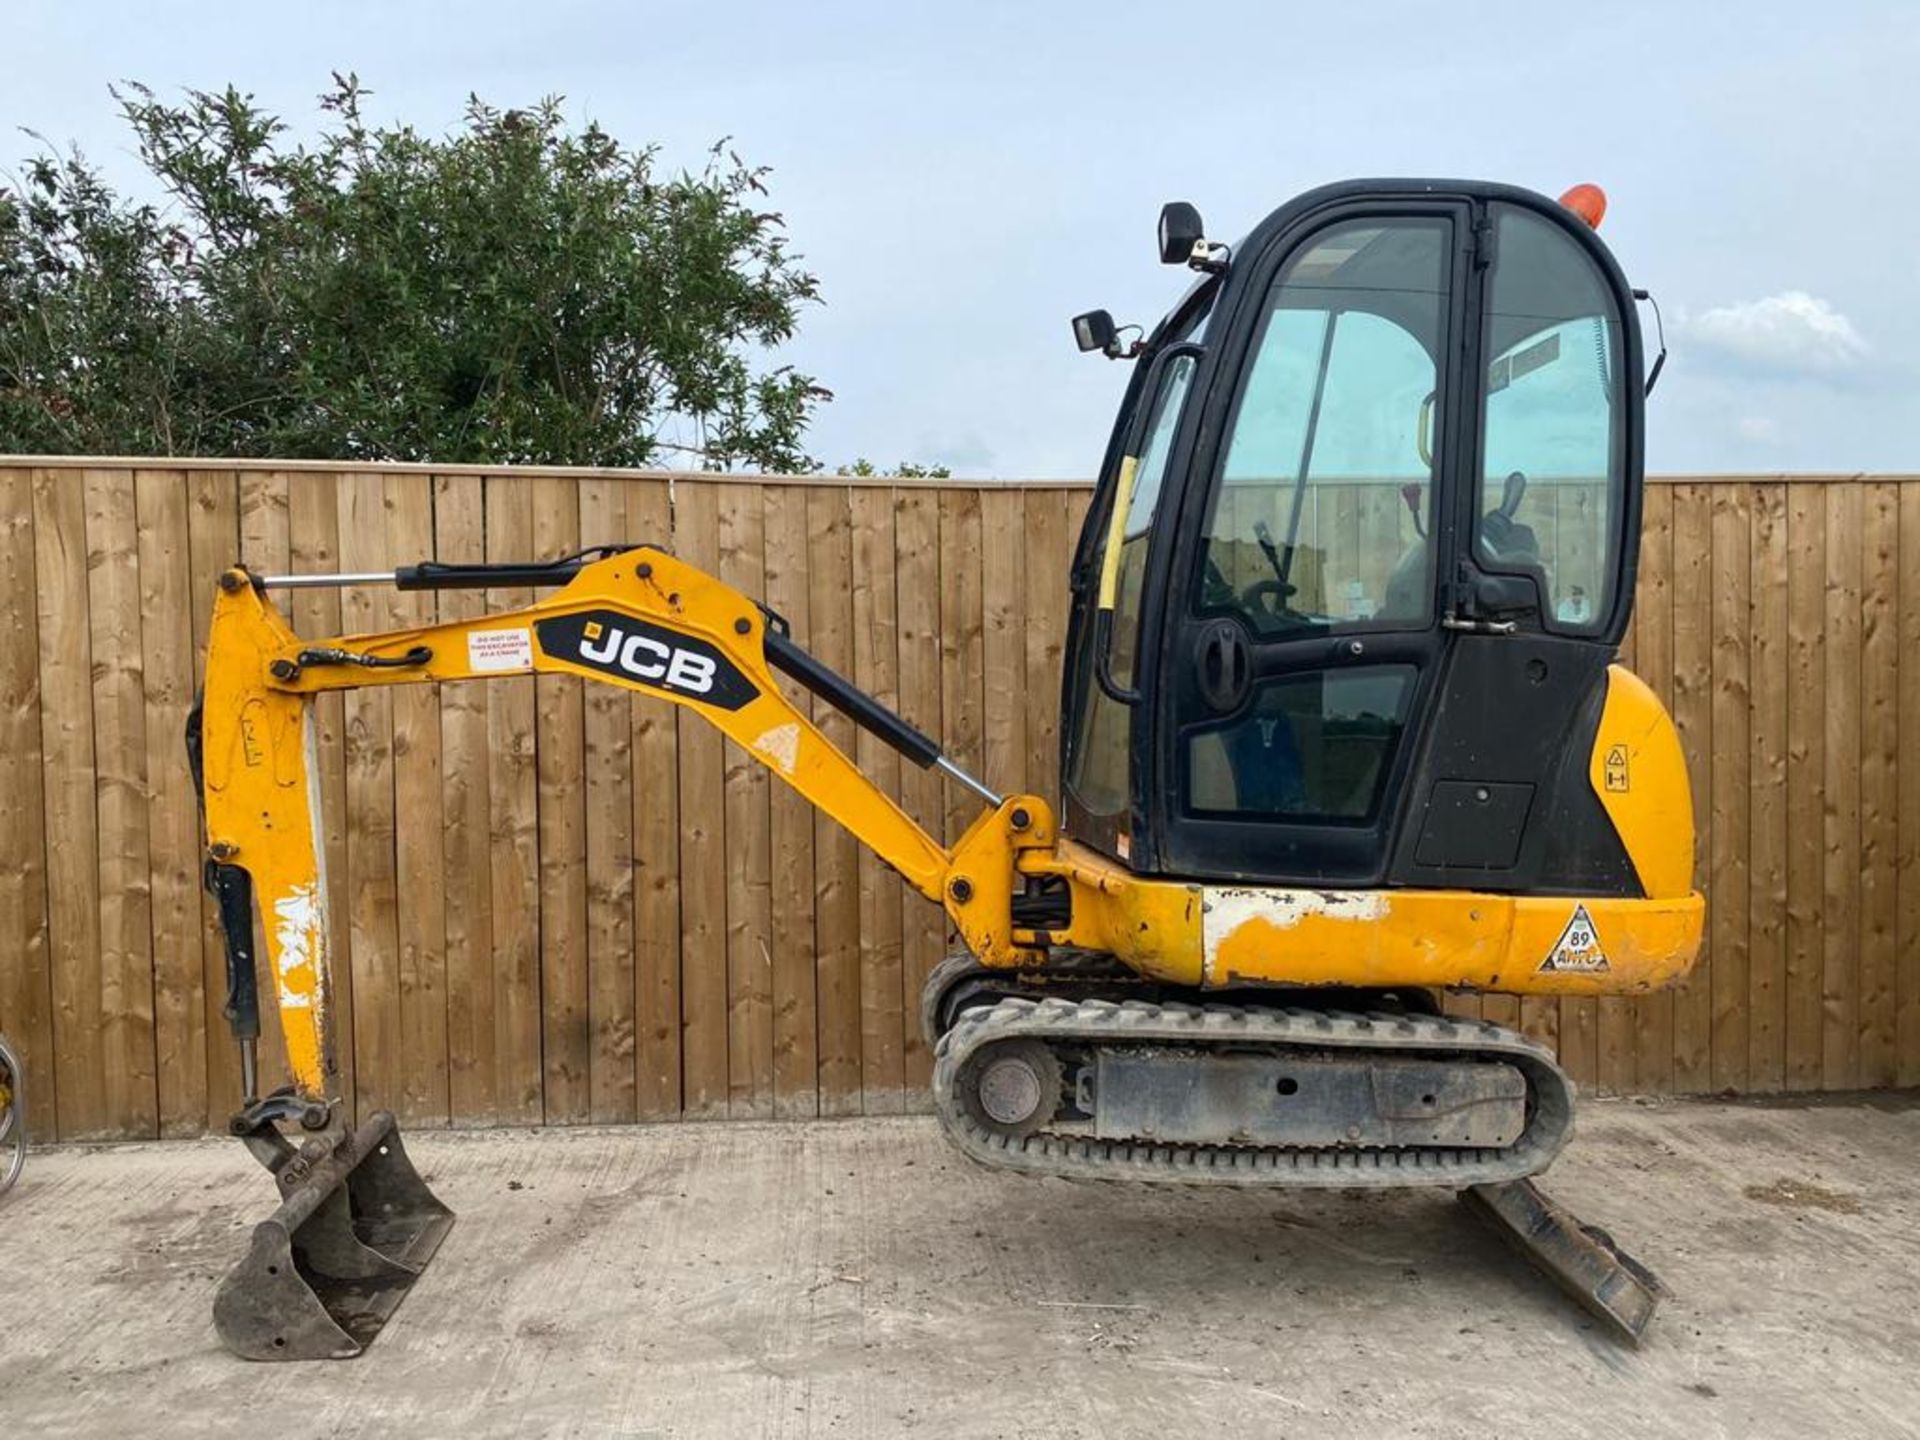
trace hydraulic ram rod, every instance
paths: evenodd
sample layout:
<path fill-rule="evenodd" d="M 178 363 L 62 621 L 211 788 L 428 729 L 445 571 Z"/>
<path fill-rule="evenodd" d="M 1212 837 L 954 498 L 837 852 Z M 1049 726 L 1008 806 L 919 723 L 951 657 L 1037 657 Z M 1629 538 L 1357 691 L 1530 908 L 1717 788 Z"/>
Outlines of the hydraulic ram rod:
<path fill-rule="evenodd" d="M 385 584 L 404 590 L 496 588 L 515 588 L 525 586 L 559 586 L 573 579 L 586 564 L 641 547 L 636 544 L 607 544 L 590 547 L 549 561 L 466 563 L 425 561 L 383 572 L 351 572 L 328 574 L 289 574 L 252 577 L 257 589 L 346 587 Z"/>
<path fill-rule="evenodd" d="M 254 577 L 254 584 L 260 589 L 339 588 L 370 585 L 392 585 L 396 583 L 394 571 L 381 572 L 353 572 L 329 574 L 293 574 L 260 576 Z"/>
<path fill-rule="evenodd" d="M 584 562 L 577 557 L 553 562 L 503 565 L 443 566 L 431 562 L 390 571 L 265 575 L 252 578 L 257 589 L 343 588 L 386 584 L 404 590 L 471 588 L 513 588 L 525 586 L 560 586 L 575 577 Z"/>

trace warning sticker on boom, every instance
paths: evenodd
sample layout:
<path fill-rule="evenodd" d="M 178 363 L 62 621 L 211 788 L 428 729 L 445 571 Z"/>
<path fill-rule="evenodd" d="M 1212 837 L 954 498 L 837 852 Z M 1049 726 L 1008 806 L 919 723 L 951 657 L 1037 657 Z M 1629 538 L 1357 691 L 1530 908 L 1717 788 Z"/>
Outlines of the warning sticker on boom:
<path fill-rule="evenodd" d="M 533 665 L 530 632 L 523 628 L 470 631 L 467 638 L 469 667 L 477 673 L 493 673 L 530 670 Z"/>
<path fill-rule="evenodd" d="M 1594 924 L 1584 905 L 1578 905 L 1556 943 L 1538 967 L 1539 973 L 1606 973 L 1610 967 L 1599 941 Z"/>

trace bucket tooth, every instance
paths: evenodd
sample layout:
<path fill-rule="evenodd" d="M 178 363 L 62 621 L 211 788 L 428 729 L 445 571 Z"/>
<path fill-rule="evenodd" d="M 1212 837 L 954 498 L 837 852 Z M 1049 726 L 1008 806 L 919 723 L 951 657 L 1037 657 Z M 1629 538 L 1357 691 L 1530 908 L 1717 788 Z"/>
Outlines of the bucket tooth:
<path fill-rule="evenodd" d="M 453 1213 L 433 1195 L 407 1158 L 391 1113 L 379 1112 L 330 1147 L 316 1141 L 282 1159 L 275 1173 L 283 1196 L 279 1208 L 255 1228 L 248 1254 L 222 1282 L 213 1306 L 216 1329 L 226 1347 L 245 1359 L 350 1359 L 372 1342 L 424 1269 L 454 1221 Z"/>

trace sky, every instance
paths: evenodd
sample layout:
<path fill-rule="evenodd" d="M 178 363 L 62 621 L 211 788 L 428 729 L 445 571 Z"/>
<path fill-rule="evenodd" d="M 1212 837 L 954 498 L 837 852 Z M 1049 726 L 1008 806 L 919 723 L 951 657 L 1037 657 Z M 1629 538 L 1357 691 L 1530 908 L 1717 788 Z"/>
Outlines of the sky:
<path fill-rule="evenodd" d="M 823 293 L 781 355 L 835 392 L 807 439 L 819 460 L 942 463 L 964 477 L 1077 478 L 1097 468 L 1127 367 L 1074 351 L 1068 317 L 1101 305 L 1122 321 L 1154 321 L 1191 277 L 1155 263 L 1154 219 L 1169 198 L 1198 204 L 1211 236 L 1231 241 L 1292 195 L 1329 180 L 1368 175 L 1475 176 L 1557 193 L 1579 180 L 1602 184 L 1611 200 L 1603 231 L 1634 283 L 1660 300 L 1673 355 L 1648 411 L 1650 471 L 1920 471 L 1920 265 L 1911 221 L 1920 222 L 1920 5 L 1897 3 L 1515 4 L 1079 3 L 616 3 L 612 0 L 465 0 L 461 5 L 340 0 L 297 7 L 205 0 L 0 0 L 0 171 L 37 148 L 23 128 L 83 151 L 128 189 L 142 178 L 107 87 L 136 79 L 165 94 L 235 84 L 306 133 L 331 70 L 359 72 L 376 120 L 454 129 L 470 91 L 503 108 L 555 94 L 629 144 L 658 143 L 665 164 L 695 167 L 718 138 L 772 171 L 772 197 Z"/>

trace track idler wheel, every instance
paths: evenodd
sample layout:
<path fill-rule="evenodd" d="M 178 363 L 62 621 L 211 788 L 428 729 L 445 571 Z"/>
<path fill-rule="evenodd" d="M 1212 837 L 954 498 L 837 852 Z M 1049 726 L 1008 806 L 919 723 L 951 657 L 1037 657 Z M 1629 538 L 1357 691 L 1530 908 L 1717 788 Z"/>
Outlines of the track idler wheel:
<path fill-rule="evenodd" d="M 977 1122 L 992 1133 L 1020 1138 L 1036 1133 L 1052 1119 L 1060 1104 L 1062 1076 L 1060 1062 L 1042 1042 L 1030 1039 L 1019 1039 L 988 1046 L 970 1059 L 958 1082 L 963 1105 Z"/>

